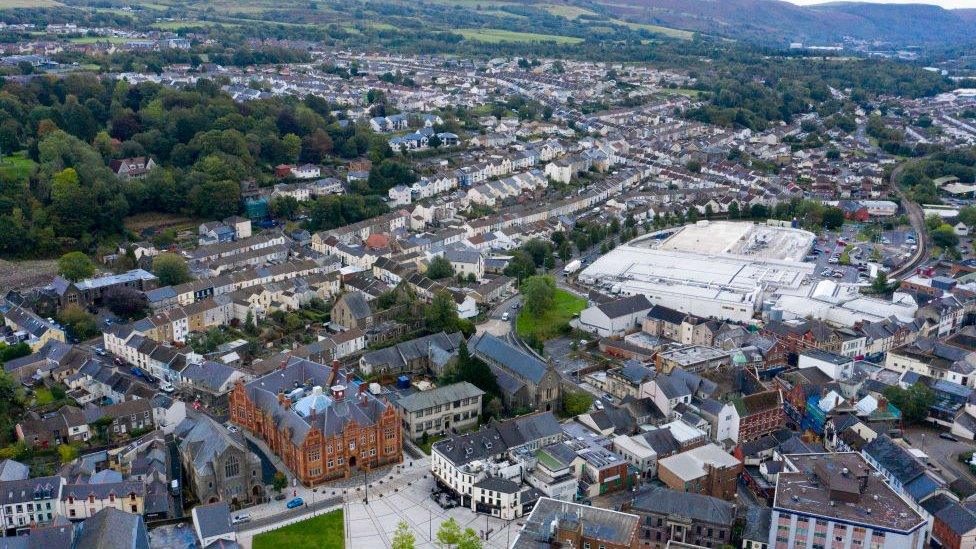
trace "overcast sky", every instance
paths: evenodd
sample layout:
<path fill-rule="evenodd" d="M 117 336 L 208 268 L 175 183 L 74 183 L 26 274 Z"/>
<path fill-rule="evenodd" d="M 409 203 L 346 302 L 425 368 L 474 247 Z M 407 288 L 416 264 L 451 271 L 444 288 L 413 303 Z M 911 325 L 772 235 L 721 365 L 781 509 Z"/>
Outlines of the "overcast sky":
<path fill-rule="evenodd" d="M 863 1 L 875 3 L 889 3 L 908 4 L 912 3 L 921 4 L 932 4 L 939 5 L 946 8 L 976 8 L 976 0 L 853 0 L 856 1 Z M 804 5 L 823 3 L 823 0 L 786 0 L 795 4 Z"/>

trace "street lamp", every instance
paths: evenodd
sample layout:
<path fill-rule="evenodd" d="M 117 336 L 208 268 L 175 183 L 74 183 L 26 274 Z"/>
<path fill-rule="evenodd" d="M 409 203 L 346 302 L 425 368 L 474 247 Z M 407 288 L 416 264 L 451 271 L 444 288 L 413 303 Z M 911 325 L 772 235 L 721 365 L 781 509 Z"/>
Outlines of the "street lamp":
<path fill-rule="evenodd" d="M 367 505 L 369 504 L 368 497 L 368 480 L 367 473 L 365 468 L 363 468 L 364 482 L 365 500 L 365 504 Z"/>

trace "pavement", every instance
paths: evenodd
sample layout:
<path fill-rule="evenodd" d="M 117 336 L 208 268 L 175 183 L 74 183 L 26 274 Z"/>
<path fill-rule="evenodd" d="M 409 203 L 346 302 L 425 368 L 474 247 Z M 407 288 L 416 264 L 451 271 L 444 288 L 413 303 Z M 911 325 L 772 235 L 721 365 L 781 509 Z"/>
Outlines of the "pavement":
<path fill-rule="evenodd" d="M 441 509 L 430 497 L 435 482 L 429 471 L 429 459 L 425 458 L 403 474 L 394 476 L 394 480 L 384 479 L 384 483 L 374 482 L 370 484 L 369 503 L 366 503 L 362 492 L 350 489 L 343 491 L 341 504 L 324 507 L 302 514 L 289 516 L 286 523 L 291 523 L 341 507 L 344 511 L 346 547 L 364 549 L 390 548 L 392 535 L 399 522 L 404 521 L 410 526 L 416 539 L 416 549 L 434 549 L 440 547 L 434 542 L 437 531 L 442 523 L 452 517 L 464 528 L 471 528 L 483 536 L 486 529 L 490 532 L 487 541 L 483 542 L 485 548 L 503 549 L 508 547 L 522 525 L 521 520 L 506 521 L 484 515 L 479 515 L 466 508 Z M 246 549 L 252 547 L 253 537 L 269 528 L 262 527 L 251 530 L 238 530 L 238 542 Z"/>

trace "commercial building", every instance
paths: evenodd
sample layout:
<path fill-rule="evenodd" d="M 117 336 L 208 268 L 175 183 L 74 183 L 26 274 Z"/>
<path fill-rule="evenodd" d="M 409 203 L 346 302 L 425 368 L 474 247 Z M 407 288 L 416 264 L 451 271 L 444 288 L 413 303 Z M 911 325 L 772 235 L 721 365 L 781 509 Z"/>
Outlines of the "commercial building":
<path fill-rule="evenodd" d="M 462 506 L 478 512 L 511 519 L 528 512 L 541 495 L 534 487 L 520 485 L 523 477 L 538 450 L 565 439 L 566 435 L 551 412 L 521 416 L 504 422 L 493 422 L 477 431 L 439 441 L 433 445 L 431 455 L 431 470 L 438 485 L 456 496 Z M 498 483 L 497 479 L 510 481 L 515 484 Z M 552 469 L 560 469 L 557 463 Z"/>
<path fill-rule="evenodd" d="M 738 476 L 742 469 L 742 463 L 713 443 L 711 443 L 662 459 L 658 461 L 658 477 L 666 485 L 674 490 L 707 495 L 731 501 L 735 497 Z"/>
<path fill-rule="evenodd" d="M 682 228 L 666 239 L 660 240 L 654 236 L 645 236 L 618 247 L 594 262 L 579 275 L 580 282 L 624 295 L 644 295 L 652 305 L 660 305 L 699 317 L 748 322 L 768 294 L 778 289 L 797 289 L 813 272 L 814 264 L 802 262 L 816 237 L 807 231 L 748 223 L 703 221 Z"/>
<path fill-rule="evenodd" d="M 454 431 L 464 430 L 477 425 L 481 410 L 484 391 L 466 381 L 411 394 L 396 401 L 396 406 L 401 410 L 406 437 L 417 439 L 426 434 L 431 435 Z"/>
<path fill-rule="evenodd" d="M 736 516 L 734 504 L 717 498 L 698 494 L 677 492 L 661 488 L 652 488 L 632 500 L 629 505 L 624 505 L 624 510 L 638 515 L 641 519 L 639 535 L 643 547 L 652 547 L 662 549 L 670 543 L 684 543 L 702 547 L 720 547 L 730 543 L 733 526 Z"/>
<path fill-rule="evenodd" d="M 548 549 L 555 547 L 622 549 L 636 549 L 641 546 L 638 531 L 640 518 L 636 515 L 607 509 L 560 501 L 548 498 L 541 498 L 532 511 L 510 549 Z"/>
<path fill-rule="evenodd" d="M 768 545 L 777 549 L 797 549 L 801 547 L 828 546 L 840 549 L 921 549 L 927 546 L 929 534 L 929 522 L 888 486 L 859 453 L 834 453 L 830 454 L 797 454 L 785 456 L 782 472 L 778 474 L 771 519 Z"/>

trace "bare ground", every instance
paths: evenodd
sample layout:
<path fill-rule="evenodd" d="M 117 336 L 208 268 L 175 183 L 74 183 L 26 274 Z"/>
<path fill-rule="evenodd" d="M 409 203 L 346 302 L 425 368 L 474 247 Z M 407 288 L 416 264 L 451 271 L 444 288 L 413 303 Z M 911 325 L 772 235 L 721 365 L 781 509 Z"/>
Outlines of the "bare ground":
<path fill-rule="evenodd" d="M 57 260 L 40 260 L 14 261 L 0 260 L 0 292 L 4 293 L 11 289 L 20 289 L 49 283 L 53 275 L 57 273 Z"/>

